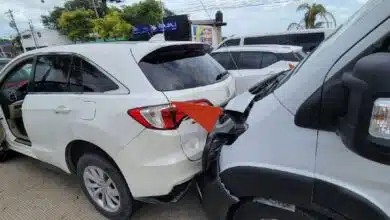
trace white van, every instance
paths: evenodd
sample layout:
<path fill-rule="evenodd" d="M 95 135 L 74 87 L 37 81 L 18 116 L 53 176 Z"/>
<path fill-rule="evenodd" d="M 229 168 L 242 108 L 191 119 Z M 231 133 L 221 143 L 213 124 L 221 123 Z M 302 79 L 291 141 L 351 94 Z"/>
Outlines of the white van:
<path fill-rule="evenodd" d="M 232 100 L 225 108 L 237 122 L 231 133 L 215 133 L 210 136 L 203 158 L 203 168 L 207 171 L 202 191 L 204 208 L 210 219 L 227 219 L 238 220 L 261 219 L 297 219 L 390 220 L 390 214 L 390 44 L 390 0 L 371 0 L 364 6 L 292 71 L 287 74 L 278 75 L 256 86 Z"/>
<path fill-rule="evenodd" d="M 303 30 L 289 31 L 277 33 L 269 33 L 258 35 L 254 35 L 236 36 L 228 38 L 221 42 L 216 48 L 217 49 L 224 47 L 233 46 L 253 45 L 268 44 L 290 45 L 297 46 L 301 46 L 305 52 L 309 52 L 315 49 L 320 43 L 334 32 L 334 29 L 310 29 L 308 30 Z"/>

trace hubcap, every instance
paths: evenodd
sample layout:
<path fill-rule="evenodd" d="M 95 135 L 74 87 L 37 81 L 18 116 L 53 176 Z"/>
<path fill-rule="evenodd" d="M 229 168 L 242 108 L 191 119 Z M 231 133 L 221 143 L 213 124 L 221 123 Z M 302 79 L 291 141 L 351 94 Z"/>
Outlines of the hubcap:
<path fill-rule="evenodd" d="M 84 169 L 83 177 L 85 186 L 90 196 L 96 204 L 98 204 L 100 207 L 109 212 L 115 212 L 119 209 L 120 205 L 120 199 L 119 192 L 115 184 L 105 171 L 98 167 L 94 166 L 89 166 Z"/>

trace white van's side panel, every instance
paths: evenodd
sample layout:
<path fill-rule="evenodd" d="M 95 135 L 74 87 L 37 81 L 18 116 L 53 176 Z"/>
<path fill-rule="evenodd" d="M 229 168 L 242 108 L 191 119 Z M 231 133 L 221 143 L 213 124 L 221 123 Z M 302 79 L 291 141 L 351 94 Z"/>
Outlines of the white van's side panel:
<path fill-rule="evenodd" d="M 390 170 L 390 166 L 386 165 L 366 159 L 360 156 L 346 147 L 339 136 L 334 132 L 319 131 L 316 166 L 316 177 L 341 186 L 354 192 L 370 201 L 390 216 L 390 175 L 386 175 Z M 345 54 L 333 67 L 327 76 L 327 80 L 336 73 L 352 60 L 359 56 L 363 51 L 390 33 L 390 18 L 387 21 L 383 23 Z M 388 14 L 390 14 L 390 6 L 386 9 L 389 10 Z"/>

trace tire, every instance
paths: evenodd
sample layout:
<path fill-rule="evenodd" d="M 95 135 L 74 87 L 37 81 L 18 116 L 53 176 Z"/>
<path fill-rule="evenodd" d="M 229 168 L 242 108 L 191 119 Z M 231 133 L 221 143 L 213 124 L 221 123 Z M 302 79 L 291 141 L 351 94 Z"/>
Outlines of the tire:
<path fill-rule="evenodd" d="M 114 166 L 105 158 L 95 154 L 84 154 L 79 160 L 77 166 L 77 174 L 81 183 L 82 189 L 89 200 L 100 213 L 109 219 L 114 220 L 129 220 L 135 207 L 135 203 L 126 182 L 118 169 Z M 106 180 L 106 183 L 97 181 L 95 182 L 91 179 L 99 180 L 95 177 L 102 177 Z M 95 192 L 97 196 L 93 197 L 91 193 Z M 103 175 L 98 175 L 102 172 L 103 171 Z M 99 187 L 98 185 L 103 185 L 103 187 Z M 111 179 L 113 184 L 108 180 Z"/>

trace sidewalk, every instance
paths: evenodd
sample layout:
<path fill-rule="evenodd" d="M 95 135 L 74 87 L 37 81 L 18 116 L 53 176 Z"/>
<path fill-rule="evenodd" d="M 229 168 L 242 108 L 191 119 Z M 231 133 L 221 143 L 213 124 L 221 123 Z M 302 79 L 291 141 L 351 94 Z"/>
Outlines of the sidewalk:
<path fill-rule="evenodd" d="M 79 219 L 88 220 L 101 220 L 105 219 L 96 211 L 83 194 L 75 177 L 52 169 L 33 159 L 23 156 L 19 156 L 4 163 L 0 164 L 0 220 L 23 220 L 27 219 L 32 220 L 75 220 Z M 133 216 L 132 220 L 178 219 L 183 220 L 206 220 L 198 200 L 194 192 L 190 192 L 180 203 L 172 205 L 156 205 L 146 204 Z"/>

